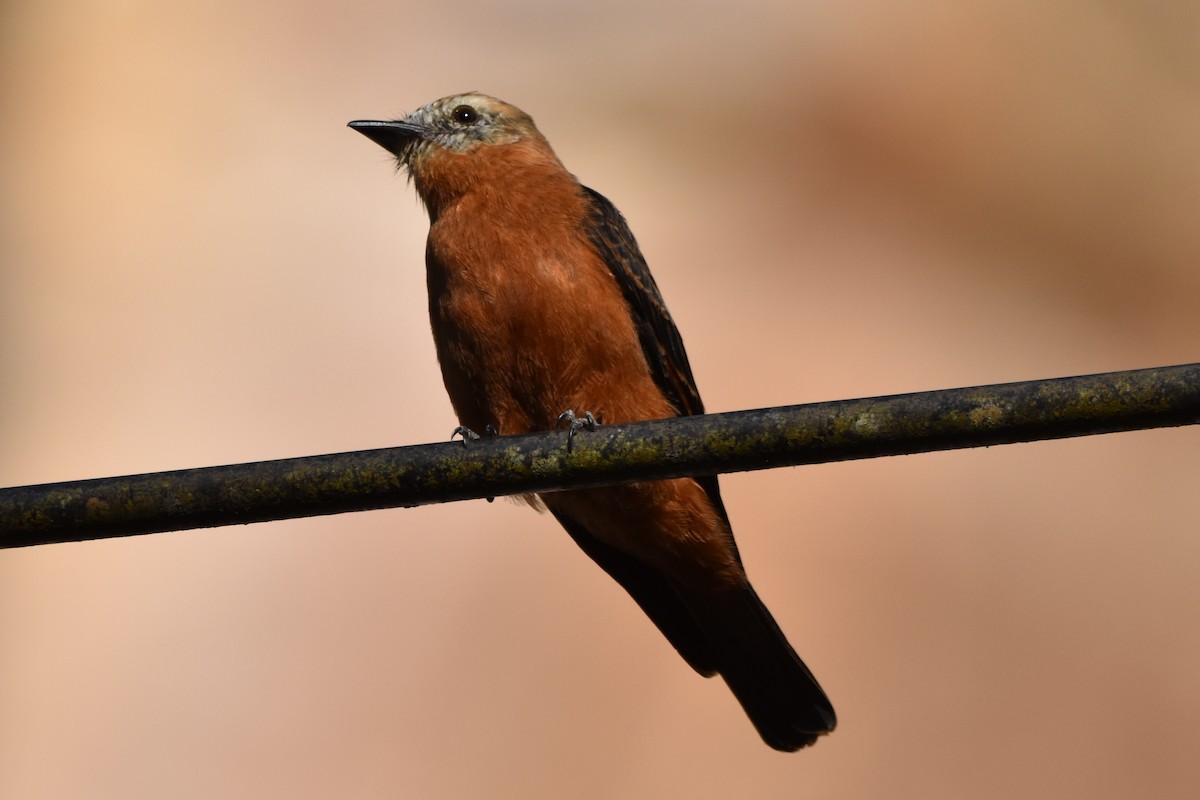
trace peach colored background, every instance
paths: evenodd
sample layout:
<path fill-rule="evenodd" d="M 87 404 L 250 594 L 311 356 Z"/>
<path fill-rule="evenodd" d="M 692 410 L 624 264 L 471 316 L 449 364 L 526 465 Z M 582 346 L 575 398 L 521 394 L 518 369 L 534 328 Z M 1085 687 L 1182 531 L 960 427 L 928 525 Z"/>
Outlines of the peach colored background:
<path fill-rule="evenodd" d="M 69 2 L 10 0 L 0 7 L 0 486 L 444 440 L 453 426 L 424 318 L 423 211 L 380 149 L 344 127 L 349 119 L 396 114 L 453 91 L 484 89 L 530 110 L 570 168 L 628 215 L 680 325 L 709 408 L 724 410 L 1188 362 L 1200 358 L 1200 5 L 1182 0 L 1034 4 L 927 2 L 551 3 Z M 1200 429 L 1178 429 L 729 476 L 724 492 L 752 578 L 839 708 L 841 729 L 809 752 L 781 756 L 762 745 L 725 688 L 694 676 L 632 604 L 547 518 L 507 502 L 480 502 L 0 552 L 0 796 L 7 798 L 1058 798 L 1193 797 L 1200 782 Z"/>

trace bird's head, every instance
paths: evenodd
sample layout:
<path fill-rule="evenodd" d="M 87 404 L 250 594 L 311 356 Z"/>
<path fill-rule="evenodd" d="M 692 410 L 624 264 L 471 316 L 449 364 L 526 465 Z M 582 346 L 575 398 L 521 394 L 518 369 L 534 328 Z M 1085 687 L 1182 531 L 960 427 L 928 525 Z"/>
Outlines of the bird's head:
<path fill-rule="evenodd" d="M 524 144 L 525 160 L 540 152 L 557 161 L 530 116 L 516 107 L 488 95 L 473 92 L 449 96 L 427 104 L 400 119 L 392 120 L 356 120 L 347 124 L 389 151 L 417 182 L 418 191 L 428 200 L 427 190 L 437 190 L 429 183 L 449 179 L 447 172 L 479 171 L 478 157 L 494 154 L 494 146 Z"/>
<path fill-rule="evenodd" d="M 431 215 L 436 215 L 446 204 L 484 184 L 511 185 L 520 171 L 540 168 L 562 171 L 561 164 L 529 115 L 512 105 L 485 94 L 471 92 L 440 98 L 397 120 L 355 120 L 348 125 L 390 152 L 413 180 Z"/>

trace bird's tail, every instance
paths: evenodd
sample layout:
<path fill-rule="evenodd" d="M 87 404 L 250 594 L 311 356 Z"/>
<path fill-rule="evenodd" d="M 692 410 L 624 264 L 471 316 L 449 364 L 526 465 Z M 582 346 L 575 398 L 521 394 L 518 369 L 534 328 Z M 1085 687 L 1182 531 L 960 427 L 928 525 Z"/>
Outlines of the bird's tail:
<path fill-rule="evenodd" d="M 751 587 L 747 584 L 740 588 L 700 597 L 687 597 L 686 601 L 714 647 L 718 670 L 766 743 L 777 750 L 794 751 L 814 743 L 819 736 L 831 732 L 836 724 L 836 715 L 830 702 L 810 671 L 789 644 L 773 618 Z"/>

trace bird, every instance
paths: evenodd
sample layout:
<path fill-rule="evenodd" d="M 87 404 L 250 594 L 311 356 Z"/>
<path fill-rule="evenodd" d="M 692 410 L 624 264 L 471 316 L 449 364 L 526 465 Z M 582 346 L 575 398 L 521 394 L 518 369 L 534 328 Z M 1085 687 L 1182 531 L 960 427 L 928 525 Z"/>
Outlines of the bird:
<path fill-rule="evenodd" d="M 528 113 L 489 95 L 470 92 L 440 98 L 396 120 L 354 120 L 347 125 L 387 150 L 412 183 L 430 218 L 425 256 L 430 322 L 443 379 L 465 442 L 479 433 L 510 435 L 561 429 L 564 420 L 575 429 L 705 413 L 680 335 L 625 218 L 607 198 L 585 186 L 565 168 Z M 622 586 L 690 666 L 706 678 L 720 674 L 768 746 L 796 752 L 834 729 L 837 719 L 830 701 L 749 583 L 715 476 L 648 481 L 527 496 L 530 505 L 548 510 L 587 555 Z"/>

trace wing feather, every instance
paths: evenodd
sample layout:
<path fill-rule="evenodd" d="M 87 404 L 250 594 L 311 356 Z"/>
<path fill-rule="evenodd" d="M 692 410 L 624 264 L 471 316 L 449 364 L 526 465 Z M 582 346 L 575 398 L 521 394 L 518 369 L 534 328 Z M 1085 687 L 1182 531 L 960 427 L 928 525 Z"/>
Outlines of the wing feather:
<path fill-rule="evenodd" d="M 603 195 L 587 187 L 582 188 L 591 205 L 588 234 L 593 244 L 616 280 L 628 305 L 649 370 L 656 384 L 680 416 L 704 414 L 704 408 L 681 337 L 631 230 L 620 211 Z M 720 496 L 717 476 L 695 477 L 728 525 L 728 518 Z"/>

